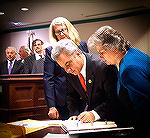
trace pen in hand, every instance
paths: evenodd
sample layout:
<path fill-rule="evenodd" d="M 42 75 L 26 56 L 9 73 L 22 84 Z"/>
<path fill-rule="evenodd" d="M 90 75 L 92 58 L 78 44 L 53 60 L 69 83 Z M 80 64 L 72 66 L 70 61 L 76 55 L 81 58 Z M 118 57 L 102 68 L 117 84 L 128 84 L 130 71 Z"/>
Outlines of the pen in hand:
<path fill-rule="evenodd" d="M 77 126 L 76 124 L 77 128 L 79 126 L 79 122 L 81 121 L 77 120 Z"/>
<path fill-rule="evenodd" d="M 95 119 L 95 117 L 92 112 L 88 111 L 85 111 L 83 112 L 79 115 L 78 115 L 77 119 L 82 123 L 93 123 Z"/>

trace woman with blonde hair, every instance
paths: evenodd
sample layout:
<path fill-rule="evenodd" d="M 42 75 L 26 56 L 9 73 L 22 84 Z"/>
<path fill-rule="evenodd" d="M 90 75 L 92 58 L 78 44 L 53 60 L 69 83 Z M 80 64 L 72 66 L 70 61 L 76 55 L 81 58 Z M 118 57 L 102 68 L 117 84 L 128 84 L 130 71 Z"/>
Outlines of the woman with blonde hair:
<path fill-rule="evenodd" d="M 63 29 L 59 32 L 57 33 L 60 34 L 58 33 L 63 33 L 68 32 L 68 36 L 66 36 L 66 37 L 71 39 L 76 45 L 80 45 L 80 38 L 78 32 L 75 28 L 66 18 L 62 17 L 58 17 L 56 18 L 52 21 L 50 26 L 49 29 L 49 37 L 50 43 L 53 43 L 58 41 L 59 39 L 59 35 L 56 35 L 58 34 L 53 32 L 55 32 L 55 26 L 64 24 L 66 27 L 67 28 Z"/>
<path fill-rule="evenodd" d="M 63 17 L 58 17 L 54 19 L 53 19 L 50 25 L 49 30 L 49 39 L 51 46 L 50 45 L 47 49 L 46 47 L 46 53 L 44 65 L 44 87 L 45 97 L 47 102 L 48 110 L 48 115 L 50 119 L 67 119 L 69 116 L 69 112 L 67 108 L 66 101 L 66 94 L 67 90 L 66 85 L 66 79 L 65 72 L 51 57 L 51 51 L 56 42 L 63 39 L 69 39 L 73 41 L 78 47 L 79 45 L 79 49 L 85 52 L 88 52 L 87 46 L 86 42 L 80 40 L 79 34 L 75 27 L 72 25 L 70 21 Z M 81 101 L 77 101 L 76 105 L 78 106 L 80 104 L 84 105 L 82 99 Z"/>

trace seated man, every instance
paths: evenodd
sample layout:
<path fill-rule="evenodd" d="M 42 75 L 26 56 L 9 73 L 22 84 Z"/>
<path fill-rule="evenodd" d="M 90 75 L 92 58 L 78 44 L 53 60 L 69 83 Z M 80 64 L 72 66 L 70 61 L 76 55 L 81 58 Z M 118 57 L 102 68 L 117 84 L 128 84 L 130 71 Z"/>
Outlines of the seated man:
<path fill-rule="evenodd" d="M 104 120 L 115 120 L 115 118 L 117 118 L 116 93 L 117 77 L 117 70 L 116 66 L 111 65 L 109 66 L 104 63 L 97 58 L 94 57 L 94 55 L 90 55 L 81 51 L 71 40 L 67 39 L 63 39 L 56 43 L 56 45 L 52 50 L 52 58 L 68 73 L 67 76 L 67 101 L 68 107 L 70 114 L 70 119 L 74 120 L 78 119 L 82 122 L 93 122 L 99 119 Z M 80 109 L 78 102 L 81 99 L 83 99 L 86 105 L 82 111 Z"/>

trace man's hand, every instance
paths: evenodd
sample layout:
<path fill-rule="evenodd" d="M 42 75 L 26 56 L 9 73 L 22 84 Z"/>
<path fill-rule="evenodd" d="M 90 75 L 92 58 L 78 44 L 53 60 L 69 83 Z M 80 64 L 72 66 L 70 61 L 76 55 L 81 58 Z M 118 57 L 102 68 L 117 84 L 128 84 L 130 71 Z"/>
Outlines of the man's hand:
<path fill-rule="evenodd" d="M 50 119 L 58 119 L 59 117 L 59 113 L 55 107 L 53 107 L 49 108 L 49 110 L 48 115 Z"/>
<path fill-rule="evenodd" d="M 93 113 L 89 111 L 84 111 L 86 112 L 82 112 L 79 116 L 78 114 L 78 120 L 82 122 L 83 123 L 88 123 L 86 122 L 93 123 L 95 121 L 95 117 Z"/>

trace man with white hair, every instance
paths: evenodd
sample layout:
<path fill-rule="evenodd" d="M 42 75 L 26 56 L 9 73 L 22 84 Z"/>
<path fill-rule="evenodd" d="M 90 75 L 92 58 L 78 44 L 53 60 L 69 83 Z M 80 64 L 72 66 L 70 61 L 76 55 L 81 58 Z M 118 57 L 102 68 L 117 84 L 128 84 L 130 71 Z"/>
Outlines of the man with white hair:
<path fill-rule="evenodd" d="M 24 46 L 20 46 L 18 54 L 19 54 L 21 62 L 24 62 L 24 59 L 28 57 L 30 55 L 30 51 L 28 47 L 23 45 Z"/>
<path fill-rule="evenodd" d="M 83 52 L 78 48 L 74 42 L 68 39 L 63 39 L 56 43 L 56 45 L 52 50 L 51 56 L 67 73 L 67 103 L 70 115 L 70 120 L 79 120 L 82 122 L 93 122 L 100 119 L 103 120 L 114 120 L 118 117 L 116 115 L 117 113 L 116 93 L 117 75 L 117 70 L 116 66 L 110 65 L 112 66 L 109 66 L 105 64 L 97 58 L 96 58 L 92 55 Z M 85 108 L 82 111 L 78 110 L 80 109 L 78 102 L 81 98 L 82 99 L 84 100 L 86 104 Z"/>

